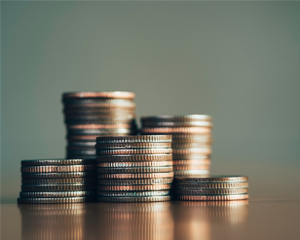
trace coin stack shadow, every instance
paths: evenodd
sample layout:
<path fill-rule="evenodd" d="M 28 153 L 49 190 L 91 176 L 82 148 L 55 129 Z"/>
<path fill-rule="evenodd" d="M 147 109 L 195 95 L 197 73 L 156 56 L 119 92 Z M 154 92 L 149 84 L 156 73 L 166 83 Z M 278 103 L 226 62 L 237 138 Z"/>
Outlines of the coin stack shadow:
<path fill-rule="evenodd" d="M 97 194 L 98 201 L 113 202 L 142 202 L 165 201 L 170 200 L 170 194 L 171 184 L 174 176 L 172 164 L 172 150 L 171 146 L 172 136 L 168 135 L 156 136 L 147 135 L 143 136 L 104 137 L 98 137 L 96 146 L 97 152 L 97 175 L 98 179 Z"/>
<path fill-rule="evenodd" d="M 174 177 L 174 196 L 176 200 L 197 201 L 218 201 L 241 200 L 245 200 L 249 198 L 248 191 L 248 177 L 244 176 L 225 176 L 203 177 L 193 177 Z"/>
<path fill-rule="evenodd" d="M 212 140 L 211 131 L 212 124 L 211 121 L 211 117 L 207 115 L 193 115 L 174 116 L 167 115 L 144 117 L 141 118 L 142 129 L 141 130 L 141 134 L 171 134 L 172 136 L 173 161 L 174 175 L 177 176 L 202 175 L 209 176 L 210 165 L 211 161 L 210 158 L 212 150 L 211 145 Z"/>
<path fill-rule="evenodd" d="M 68 142 L 67 151 L 67 158 L 73 158 L 96 159 L 95 145 L 97 136 L 124 135 L 136 135 L 137 129 L 135 119 L 135 105 L 134 100 L 135 94 L 130 92 L 122 92 L 117 91 L 113 92 L 78 92 L 64 93 L 62 101 L 64 105 L 64 116 L 67 129 L 67 138 Z"/>
<path fill-rule="evenodd" d="M 22 190 L 18 199 L 18 203 L 75 203 L 93 201 L 95 200 L 95 178 L 96 174 L 95 167 L 95 160 L 89 159 L 59 159 L 47 160 L 25 160 L 21 161 L 22 183 Z"/>

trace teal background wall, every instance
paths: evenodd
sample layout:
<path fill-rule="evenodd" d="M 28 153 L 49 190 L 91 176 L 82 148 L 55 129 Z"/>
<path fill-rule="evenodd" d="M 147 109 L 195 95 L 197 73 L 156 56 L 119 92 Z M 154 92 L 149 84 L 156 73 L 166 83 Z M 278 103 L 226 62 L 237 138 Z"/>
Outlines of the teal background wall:
<path fill-rule="evenodd" d="M 278 176 L 284 172 L 291 172 L 290 177 L 284 181 L 294 181 L 299 170 L 300 148 L 300 3 L 294 2 L 1 2 L 1 187 L 2 199 L 17 199 L 21 184 L 20 161 L 24 159 L 63 157 L 65 153 L 65 128 L 63 122 L 61 95 L 63 91 L 85 91 L 123 90 L 136 92 L 137 116 L 164 114 L 186 114 L 199 113 L 212 115 L 214 124 L 213 134 L 214 138 L 212 164 L 212 173 L 248 174 L 253 187 L 261 187 L 255 180 L 257 174 L 266 174 L 266 178 Z M 280 171 L 272 172 L 275 164 Z"/>

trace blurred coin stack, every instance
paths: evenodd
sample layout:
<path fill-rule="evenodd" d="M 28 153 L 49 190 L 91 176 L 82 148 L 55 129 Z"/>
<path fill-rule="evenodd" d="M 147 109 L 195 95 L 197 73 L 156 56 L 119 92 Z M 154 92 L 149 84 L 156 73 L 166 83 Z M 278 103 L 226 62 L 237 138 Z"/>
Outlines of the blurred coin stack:
<path fill-rule="evenodd" d="M 172 136 L 173 161 L 174 175 L 177 176 L 201 175 L 208 176 L 211 162 L 210 158 L 212 150 L 211 145 L 212 140 L 211 131 L 212 125 L 210 116 L 206 115 L 188 115 L 180 116 L 162 115 L 160 116 L 141 117 L 141 121 L 142 125 L 141 134 L 171 134 Z"/>
<path fill-rule="evenodd" d="M 170 200 L 170 194 L 171 184 L 174 176 L 172 164 L 172 150 L 171 146 L 172 136 L 168 135 L 157 136 L 146 135 L 143 136 L 98 137 L 96 146 L 97 154 L 97 175 L 98 179 L 97 194 L 98 201 L 113 202 L 142 202 L 165 201 Z"/>
<path fill-rule="evenodd" d="M 179 200 L 194 201 L 220 201 L 239 200 L 243 200 L 248 199 L 248 177 L 242 176 L 221 176 L 201 177 L 175 177 L 174 182 L 174 195 L 175 199 Z"/>
<path fill-rule="evenodd" d="M 130 92 L 79 92 L 63 93 L 64 115 L 67 128 L 67 138 L 68 142 L 67 149 L 67 158 L 73 158 L 96 159 L 96 152 L 95 147 L 97 136 L 109 136 L 114 135 L 118 136 L 123 135 L 136 135 L 135 108 L 136 106 L 134 100 L 135 94 Z"/>
<path fill-rule="evenodd" d="M 22 190 L 18 199 L 18 203 L 73 203 L 93 201 L 95 200 L 95 160 L 73 159 L 59 159 L 47 160 L 25 160 L 21 161 L 22 185 Z"/>

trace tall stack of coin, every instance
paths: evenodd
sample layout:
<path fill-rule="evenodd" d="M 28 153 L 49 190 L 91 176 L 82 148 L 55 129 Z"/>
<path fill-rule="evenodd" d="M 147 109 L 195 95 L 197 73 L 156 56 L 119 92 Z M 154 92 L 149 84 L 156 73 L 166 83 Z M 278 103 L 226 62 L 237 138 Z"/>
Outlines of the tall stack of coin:
<path fill-rule="evenodd" d="M 172 153 L 171 143 L 172 139 L 172 135 L 146 135 L 144 136 L 102 137 L 97 138 L 97 142 L 96 146 L 97 152 L 97 174 L 98 180 L 97 193 L 98 201 L 115 202 L 140 202 L 163 201 L 170 200 L 170 194 L 171 184 L 173 180 Z"/>
<path fill-rule="evenodd" d="M 22 183 L 22 190 L 18 199 L 18 203 L 74 203 L 92 201 L 95 199 L 95 160 L 89 159 L 46 159 L 42 160 L 25 160 L 21 161 Z"/>
<path fill-rule="evenodd" d="M 173 152 L 173 164 L 175 176 L 204 175 L 208 175 L 210 167 L 210 156 L 212 151 L 211 146 L 212 139 L 211 132 L 212 123 L 211 122 L 211 117 L 207 115 L 188 115 L 180 116 L 162 115 L 160 116 L 141 117 L 141 121 L 142 125 L 141 134 L 171 134 L 173 138 L 172 144 Z"/>
<path fill-rule="evenodd" d="M 200 177 L 195 176 L 193 177 L 175 177 L 174 182 L 174 189 L 175 199 L 179 200 L 196 201 L 214 201 L 243 200 L 248 199 L 248 177 L 242 176 L 222 176 Z"/>
<path fill-rule="evenodd" d="M 136 135 L 135 108 L 136 107 L 134 100 L 135 94 L 130 92 L 117 92 L 78 92 L 64 93 L 63 98 L 65 122 L 67 126 L 67 138 L 68 142 L 67 151 L 67 158 L 73 158 L 96 159 L 95 145 L 97 136 L 124 135 Z"/>

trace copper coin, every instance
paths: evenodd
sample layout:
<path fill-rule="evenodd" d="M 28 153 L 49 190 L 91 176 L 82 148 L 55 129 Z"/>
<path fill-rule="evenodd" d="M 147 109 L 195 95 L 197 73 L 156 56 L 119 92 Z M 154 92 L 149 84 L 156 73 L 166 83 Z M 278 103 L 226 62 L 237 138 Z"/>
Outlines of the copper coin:
<path fill-rule="evenodd" d="M 212 153 L 212 151 L 210 147 L 204 147 L 200 148 L 188 148 L 174 149 L 173 147 L 173 154 L 201 154 L 208 155 Z"/>
<path fill-rule="evenodd" d="M 211 160 L 209 159 L 192 159 L 188 160 L 173 160 L 173 166 L 180 165 L 188 166 L 191 165 L 209 165 L 211 164 Z"/>
<path fill-rule="evenodd" d="M 170 135 L 145 135 L 141 136 L 118 136 L 102 137 L 97 138 L 97 143 L 101 144 L 118 143 L 140 143 L 144 142 L 147 143 L 166 142 L 172 142 L 172 136 Z"/>
<path fill-rule="evenodd" d="M 197 195 L 196 196 L 190 195 L 178 195 L 175 197 L 179 200 L 190 201 L 225 201 L 238 200 L 242 200 L 250 198 L 248 194 L 238 194 L 236 195 L 209 195 L 205 196 Z"/>
<path fill-rule="evenodd" d="M 138 167 L 158 167 L 167 166 L 171 166 L 173 165 L 172 161 L 151 161 L 147 162 L 99 162 L 97 163 L 97 167 L 112 168 L 121 168 Z"/>
<path fill-rule="evenodd" d="M 179 189 L 175 189 L 176 194 L 183 195 L 223 195 L 229 195 L 244 194 L 248 193 L 248 188 L 240 188 L 234 189 L 236 188 L 224 189 L 194 189 L 183 188 Z"/>
<path fill-rule="evenodd" d="M 209 157 L 209 155 L 207 154 L 191 154 L 187 153 L 185 154 L 181 154 L 175 153 L 177 154 L 172 154 L 173 156 L 173 160 L 190 160 L 199 159 L 197 160 L 208 159 Z"/>
<path fill-rule="evenodd" d="M 115 186 L 140 185 L 147 185 L 166 184 L 170 184 L 173 182 L 173 178 L 171 177 L 169 178 L 160 178 L 142 179 L 98 179 L 97 184 L 98 182 L 98 186 L 100 185 L 111 186 Z"/>
<path fill-rule="evenodd" d="M 170 148 L 172 147 L 172 143 L 170 142 L 162 142 L 148 143 L 142 142 L 144 143 L 111 143 L 109 144 L 97 143 L 95 147 L 96 147 L 96 149 L 136 149 L 140 149 L 159 148 Z"/>
<path fill-rule="evenodd" d="M 110 167 L 106 168 L 100 167 L 102 168 L 97 168 L 97 173 L 104 174 L 108 173 L 112 174 L 116 174 L 139 173 L 155 173 L 172 172 L 173 170 L 173 166 L 163 166 L 165 167 L 159 166 L 161 167 L 132 167 L 126 168 L 122 167 L 118 168 L 112 168 Z"/>
<path fill-rule="evenodd" d="M 24 173 L 53 173 L 58 172 L 56 173 L 63 172 L 80 172 L 91 171 L 95 169 L 95 166 L 93 165 L 54 165 L 50 166 L 31 166 L 21 167 L 21 172 Z"/>
<path fill-rule="evenodd" d="M 211 129 L 207 127 L 177 127 L 171 128 L 165 127 L 166 128 L 161 127 L 163 128 L 142 128 L 141 131 L 142 134 L 149 134 L 158 133 L 162 134 L 177 133 L 190 133 L 207 134 L 211 134 Z"/>
<path fill-rule="evenodd" d="M 97 155 L 118 155 L 135 154 L 168 154 L 172 153 L 172 149 L 170 148 L 163 148 L 159 149 L 121 149 L 107 150 L 97 149 L 96 152 Z"/>
<path fill-rule="evenodd" d="M 21 163 L 22 166 L 35 166 L 52 165 L 81 165 L 94 164 L 95 162 L 94 160 L 80 159 L 38 159 L 36 160 L 22 160 Z"/>
<path fill-rule="evenodd" d="M 241 188 L 248 188 L 248 182 L 211 182 L 213 183 L 207 182 L 202 182 L 204 183 L 198 182 L 189 182 L 183 183 L 185 182 L 179 182 L 175 180 L 174 183 L 175 186 L 176 184 L 176 188 L 180 188 L 197 189 L 227 189 L 236 188 L 234 189 Z"/>
<path fill-rule="evenodd" d="M 158 191 L 133 191 L 135 192 L 127 191 L 124 192 L 120 191 L 114 191 L 116 192 L 110 191 L 97 191 L 97 196 L 104 197 L 140 197 L 159 196 L 163 196 L 170 195 L 170 191 L 168 190 L 162 190 Z"/>
<path fill-rule="evenodd" d="M 129 179 L 146 178 L 172 178 L 174 175 L 173 171 L 168 173 L 143 173 L 125 174 L 98 174 L 97 177 L 101 179 Z"/>
<path fill-rule="evenodd" d="M 173 168 L 174 171 L 180 171 L 195 170 L 208 170 L 210 169 L 210 165 L 174 165 Z"/>
<path fill-rule="evenodd" d="M 211 127 L 213 126 L 211 122 L 207 121 L 195 121 L 191 122 L 143 122 L 142 125 L 143 128 L 151 128 L 156 127 L 154 128 L 161 127 Z"/>
<path fill-rule="evenodd" d="M 178 122 L 203 121 L 212 121 L 211 116 L 207 115 L 194 114 L 190 115 L 183 115 L 179 116 L 173 115 L 164 115 L 152 116 L 142 117 L 141 120 L 143 122 Z"/>
<path fill-rule="evenodd" d="M 173 143 L 197 143 L 210 144 L 212 141 L 212 136 L 210 135 L 192 134 L 186 134 L 182 133 L 184 134 L 172 134 L 172 137 Z"/>
<path fill-rule="evenodd" d="M 95 189 L 95 185 L 93 184 L 80 183 L 76 183 L 77 184 L 45 184 L 27 185 L 22 185 L 22 191 L 28 192 L 35 191 L 41 192 L 46 191 L 78 191 L 93 190 Z"/>
<path fill-rule="evenodd" d="M 150 185 L 118 185 L 112 186 L 98 185 L 97 188 L 98 190 L 103 191 L 149 191 L 162 190 L 171 189 L 171 184 L 152 184 Z"/>
<path fill-rule="evenodd" d="M 56 197 L 54 198 L 65 197 L 80 197 L 91 196 L 95 195 L 95 191 L 67 191 L 63 192 L 20 192 L 20 197 L 23 198 L 51 198 Z"/>
<path fill-rule="evenodd" d="M 194 182 L 211 182 L 209 183 L 218 182 L 246 182 L 248 181 L 248 177 L 245 176 L 235 175 L 222 176 L 216 175 L 218 176 L 202 177 L 193 176 L 189 177 L 176 177 L 175 180 L 179 182 L 185 183 Z"/>
<path fill-rule="evenodd" d="M 169 201 L 171 200 L 171 196 L 160 196 L 142 197 L 103 197 L 97 196 L 97 201 L 100 202 L 137 202 L 156 202 L 165 201 Z"/>
<path fill-rule="evenodd" d="M 209 143 L 200 143 L 196 142 L 190 143 L 176 142 L 172 142 L 172 148 L 175 149 L 186 149 L 203 148 L 210 148 L 211 146 L 211 144 Z"/>
<path fill-rule="evenodd" d="M 94 200 L 94 198 L 92 197 L 72 197 L 68 198 L 18 198 L 18 203 L 21 204 L 61 204 L 74 203 L 89 202 Z"/>
<path fill-rule="evenodd" d="M 46 184 L 65 184 L 82 183 L 95 183 L 96 181 L 96 179 L 94 178 L 63 178 L 59 179 L 53 178 L 55 179 L 22 179 L 22 184 L 25 185 Z"/>
<path fill-rule="evenodd" d="M 78 178 L 89 177 L 93 177 L 96 175 L 95 171 L 90 171 L 88 172 L 76 172 L 58 173 L 22 173 L 22 178 L 27 179 L 38 179 L 55 178 Z"/>
<path fill-rule="evenodd" d="M 127 155 L 107 155 L 97 156 L 97 162 L 138 162 L 157 161 L 171 161 L 172 159 L 172 154 L 129 154 Z"/>

